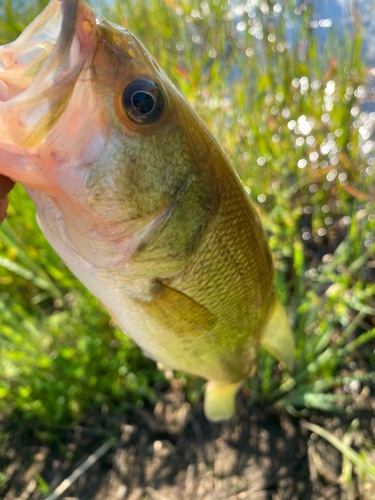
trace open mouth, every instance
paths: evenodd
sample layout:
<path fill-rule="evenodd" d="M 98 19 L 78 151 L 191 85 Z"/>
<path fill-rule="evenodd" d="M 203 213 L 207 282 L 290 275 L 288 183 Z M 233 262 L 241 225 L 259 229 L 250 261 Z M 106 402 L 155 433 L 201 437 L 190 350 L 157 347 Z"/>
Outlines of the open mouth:
<path fill-rule="evenodd" d="M 46 8 L 20 36 L 16 41 L 0 48 L 0 142 L 28 148 L 39 144 L 49 133 L 65 111 L 77 80 L 84 66 L 89 60 L 96 46 L 95 13 L 80 0 L 52 0 Z"/>

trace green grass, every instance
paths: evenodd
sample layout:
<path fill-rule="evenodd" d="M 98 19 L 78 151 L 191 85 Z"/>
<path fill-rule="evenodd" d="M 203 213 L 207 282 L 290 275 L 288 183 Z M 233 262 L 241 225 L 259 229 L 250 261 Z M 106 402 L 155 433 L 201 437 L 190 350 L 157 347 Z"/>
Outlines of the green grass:
<path fill-rule="evenodd" d="M 370 136 L 375 124 L 375 114 L 361 111 L 367 72 L 361 52 L 362 28 L 348 27 L 343 43 L 338 43 L 335 27 L 329 29 L 322 56 L 315 30 L 309 27 L 314 8 L 309 4 L 294 10 L 294 2 L 262 2 L 248 12 L 231 7 L 229 3 L 167 0 L 157 2 L 117 0 L 110 6 L 97 1 L 105 16 L 128 27 L 143 41 L 223 146 L 230 157 L 263 221 L 274 257 L 279 292 L 291 318 L 296 341 L 294 373 L 289 374 L 261 349 L 258 376 L 248 384 L 252 392 L 251 403 L 274 403 L 294 414 L 308 416 L 310 409 L 345 411 L 359 387 L 373 383 L 375 322 L 375 250 L 374 151 Z M 164 378 L 150 361 L 144 359 L 133 343 L 116 329 L 99 305 L 73 276 L 45 242 L 36 225 L 33 206 L 19 186 L 11 195 L 10 215 L 0 231 L 0 320 L 1 324 L 0 409 L 58 424 L 81 420 L 90 405 L 102 405 L 103 409 L 123 408 L 129 400 L 141 405 L 155 400 L 153 385 Z M 0 10 L 0 44 L 15 37 L 45 2 L 6 2 Z M 187 387 L 191 402 L 199 399 L 201 383 L 179 375 Z M 297 26 L 298 37 L 290 38 L 286 24 Z"/>

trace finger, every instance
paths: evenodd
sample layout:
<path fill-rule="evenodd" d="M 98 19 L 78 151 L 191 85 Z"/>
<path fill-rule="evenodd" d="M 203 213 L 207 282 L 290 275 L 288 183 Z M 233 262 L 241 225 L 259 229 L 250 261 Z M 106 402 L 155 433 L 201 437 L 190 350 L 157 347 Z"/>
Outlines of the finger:
<path fill-rule="evenodd" d="M 0 224 L 2 223 L 5 218 L 8 204 L 8 198 L 6 197 L 2 199 L 0 199 Z"/>
<path fill-rule="evenodd" d="M 2 223 L 5 218 L 8 204 L 8 200 L 7 195 L 13 187 L 15 183 L 10 179 L 4 176 L 0 175 L 0 224 Z"/>
<path fill-rule="evenodd" d="M 0 200 L 4 198 L 10 191 L 13 187 L 15 183 L 10 179 L 4 176 L 0 175 Z"/>

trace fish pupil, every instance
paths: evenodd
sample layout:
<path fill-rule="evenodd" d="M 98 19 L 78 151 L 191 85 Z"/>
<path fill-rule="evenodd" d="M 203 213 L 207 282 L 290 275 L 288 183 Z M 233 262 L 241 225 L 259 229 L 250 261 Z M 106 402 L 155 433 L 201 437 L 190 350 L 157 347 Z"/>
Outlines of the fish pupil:
<path fill-rule="evenodd" d="M 132 121 L 140 125 L 149 125 L 158 121 L 162 115 L 166 104 L 164 94 L 162 90 L 155 81 L 144 78 L 138 78 L 128 83 L 122 93 L 121 100 L 123 110 Z"/>
<path fill-rule="evenodd" d="M 134 107 L 139 113 L 143 114 L 147 114 L 151 112 L 153 110 L 154 106 L 154 100 L 152 96 L 146 92 L 140 91 L 135 93 L 132 97 L 132 103 Z"/>

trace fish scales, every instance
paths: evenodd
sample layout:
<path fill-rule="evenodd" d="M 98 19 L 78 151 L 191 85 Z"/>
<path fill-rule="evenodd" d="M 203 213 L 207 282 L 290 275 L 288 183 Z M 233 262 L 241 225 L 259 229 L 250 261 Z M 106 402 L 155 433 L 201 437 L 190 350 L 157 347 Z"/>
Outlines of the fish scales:
<path fill-rule="evenodd" d="M 14 182 L 22 183 L 35 205 L 39 224 L 45 237 L 75 275 L 100 301 L 121 328 L 135 340 L 146 355 L 163 364 L 207 379 L 204 408 L 207 417 L 214 422 L 229 418 L 235 412 L 235 397 L 243 381 L 256 373 L 258 345 L 262 345 L 291 370 L 293 362 L 293 339 L 284 310 L 275 291 L 272 258 L 259 218 L 228 159 L 202 122 L 143 46 L 131 32 L 106 21 L 80 0 L 52 0 L 43 12 L 16 41 L 0 49 L 0 220 L 5 217 L 6 197 Z"/>

